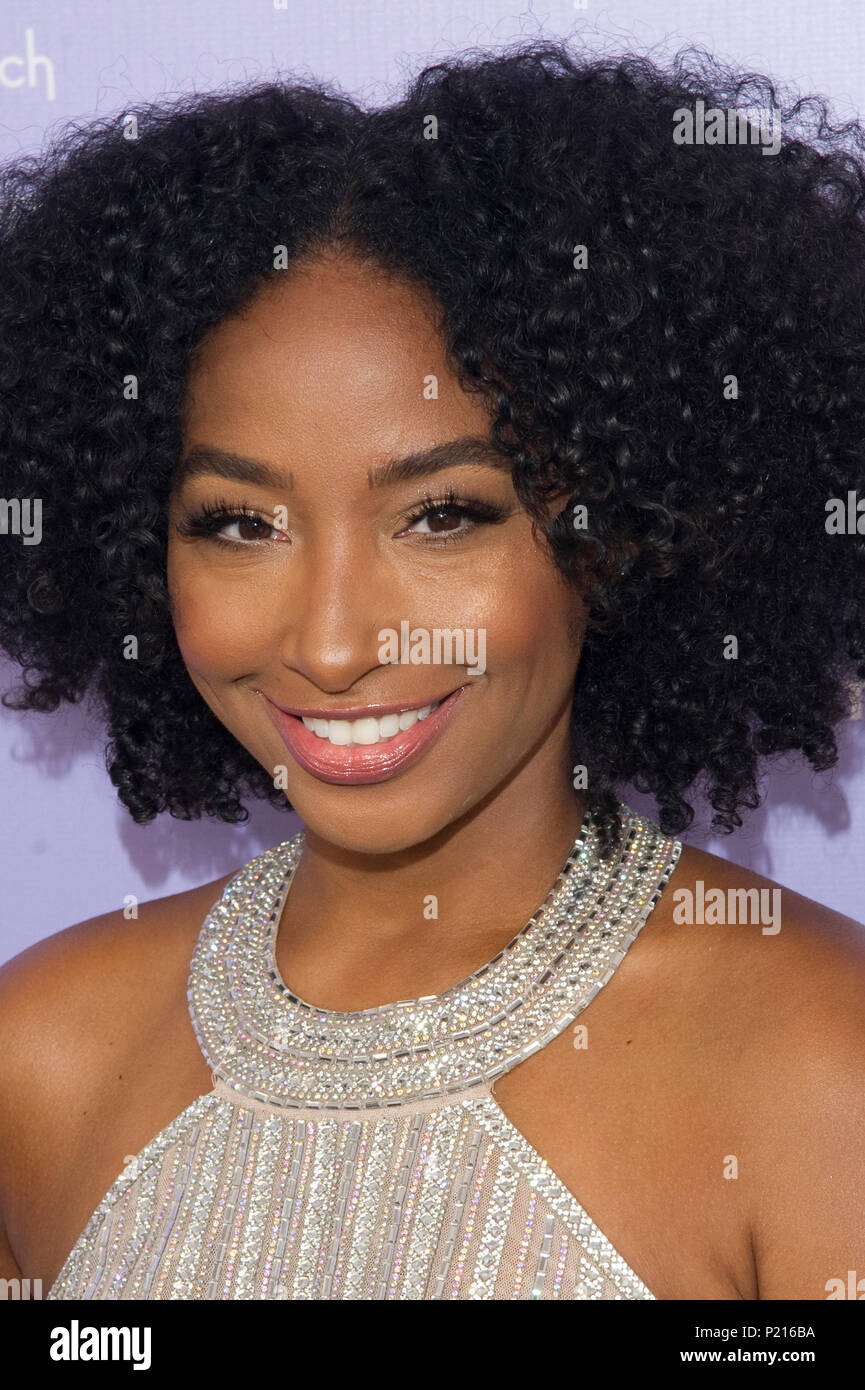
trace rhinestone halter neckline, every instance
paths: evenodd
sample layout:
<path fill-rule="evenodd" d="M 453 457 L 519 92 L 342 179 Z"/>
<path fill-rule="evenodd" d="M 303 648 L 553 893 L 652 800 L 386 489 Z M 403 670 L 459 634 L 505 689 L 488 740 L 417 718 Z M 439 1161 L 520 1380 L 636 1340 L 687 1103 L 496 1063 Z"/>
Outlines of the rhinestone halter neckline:
<path fill-rule="evenodd" d="M 620 803 L 620 847 L 606 862 L 600 857 L 597 827 L 588 811 L 576 841 L 545 900 L 521 930 L 486 964 L 440 994 L 387 1003 L 359 1011 L 340 1011 L 313 1006 L 292 992 L 275 965 L 275 944 L 281 913 L 305 842 L 303 832 L 256 857 L 236 875 L 204 921 L 192 959 L 187 997 L 198 1044 L 216 1076 L 241 1095 L 279 1107 L 352 1110 L 401 1105 L 485 1086 L 549 1042 L 585 1008 L 614 971 L 656 904 L 679 859 L 681 842 L 666 838 L 655 824 Z"/>

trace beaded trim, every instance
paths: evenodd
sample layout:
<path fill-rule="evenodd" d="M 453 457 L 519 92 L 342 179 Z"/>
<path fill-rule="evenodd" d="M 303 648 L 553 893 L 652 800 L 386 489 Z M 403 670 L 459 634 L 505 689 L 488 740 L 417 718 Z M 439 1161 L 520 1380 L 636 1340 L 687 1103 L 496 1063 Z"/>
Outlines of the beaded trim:
<path fill-rule="evenodd" d="M 171 1292 L 149 1292 L 158 1267 L 132 1272 L 142 1252 L 153 1220 L 152 1197 L 169 1147 L 193 1134 L 200 1125 L 215 1124 L 225 1133 L 237 1108 L 233 1101 L 213 1091 L 197 1098 L 131 1159 L 98 1204 L 45 1297 L 52 1302 L 70 1297 L 202 1297 L 186 1288 L 180 1270 L 175 1279 L 186 1289 L 181 1296 L 176 1282 Z M 494 1203 L 488 1218 L 496 1223 L 498 1242 L 493 1238 L 479 1262 L 469 1296 L 475 1299 L 492 1298 L 504 1234 L 518 1178 L 521 1174 L 549 1207 L 548 1222 L 556 1215 L 584 1252 L 580 1257 L 580 1281 L 573 1296 L 580 1299 L 601 1299 L 604 1279 L 616 1285 L 615 1299 L 655 1300 L 655 1296 L 623 1259 L 538 1152 L 515 1127 L 490 1093 L 459 1101 L 458 1108 L 488 1135 L 505 1159 L 497 1184 L 501 1203 Z M 100 1280 L 120 1237 L 120 1227 L 106 1218 L 138 1189 L 140 1203 L 149 1210 L 147 1219 L 138 1222 L 135 1236 L 124 1255 L 123 1267 L 107 1291 L 100 1291 Z M 531 1290 L 531 1298 L 558 1296 L 547 1291 L 555 1275 L 542 1261 Z M 424 1263 L 420 1278 L 426 1279 Z M 263 1291 L 261 1298 L 274 1296 Z"/>
<path fill-rule="evenodd" d="M 525 1176 L 532 1188 L 540 1193 L 550 1209 L 587 1253 L 581 1259 L 581 1283 L 575 1296 L 579 1298 L 600 1298 L 601 1292 L 600 1279 L 605 1278 L 617 1285 L 617 1299 L 655 1300 L 655 1296 L 604 1235 L 582 1206 L 542 1156 L 511 1121 L 492 1095 L 488 1094 L 476 1100 L 462 1102 L 488 1134 L 511 1167 Z M 540 1279 L 532 1297 L 540 1297 L 542 1285 Z"/>
<path fill-rule="evenodd" d="M 79 1278 L 84 1262 L 92 1260 L 95 1244 L 101 1232 L 108 1230 L 104 1220 L 122 1198 L 143 1178 L 157 1175 L 159 1164 L 172 1144 L 194 1128 L 221 1101 L 212 1091 L 198 1097 L 186 1107 L 138 1152 L 129 1159 L 121 1173 L 116 1177 L 91 1215 L 63 1264 L 46 1296 L 48 1300 L 62 1299 Z M 92 1288 L 105 1261 L 105 1252 L 94 1277 L 92 1273 L 88 1279 L 88 1287 Z M 133 1250 L 137 1254 L 145 1236 L 141 1235 Z"/>
<path fill-rule="evenodd" d="M 214 1073 L 237 1093 L 275 1106 L 344 1109 L 378 1108 L 446 1095 L 491 1082 L 551 1041 L 588 1005 L 612 974 L 653 909 L 678 861 L 682 843 L 666 838 L 654 823 L 620 804 L 622 835 L 618 852 L 605 862 L 599 855 L 597 829 L 590 813 L 543 906 L 490 962 L 440 994 L 386 1004 L 357 1012 L 318 1008 L 294 994 L 279 974 L 274 955 L 279 920 L 304 843 L 304 832 L 252 859 L 233 879 L 204 921 L 192 960 L 188 992 L 191 1019 L 200 1048 Z"/>

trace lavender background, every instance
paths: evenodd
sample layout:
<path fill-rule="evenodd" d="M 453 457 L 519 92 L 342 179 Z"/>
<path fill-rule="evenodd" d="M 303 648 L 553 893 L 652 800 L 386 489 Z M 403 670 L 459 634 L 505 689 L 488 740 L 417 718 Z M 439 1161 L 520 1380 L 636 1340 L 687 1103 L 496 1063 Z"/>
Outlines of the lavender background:
<path fill-rule="evenodd" d="M 133 103 L 283 74 L 328 79 L 362 102 L 380 104 L 397 96 L 410 76 L 427 61 L 475 46 L 497 49 L 518 38 L 580 36 L 598 53 L 643 52 L 659 57 L 692 42 L 722 58 L 831 99 L 837 118 L 865 113 L 865 12 L 843 0 L 735 0 L 621 0 L 516 4 L 505 0 L 333 0 L 323 5 L 279 0 L 149 0 L 146 6 L 118 5 L 115 0 L 4 0 L 0 9 L 0 160 L 39 148 L 45 138 L 68 121 L 120 112 Z M 228 872 L 300 827 L 296 818 L 250 802 L 248 825 L 234 828 L 211 820 L 185 823 L 164 815 L 149 826 L 137 827 L 117 800 L 104 768 L 102 731 L 85 705 L 45 715 L 0 710 L 0 960 L 70 923 L 122 906 L 126 894 L 144 900 L 180 891 Z M 865 917 L 865 712 L 839 730 L 840 764 L 832 773 L 819 775 L 791 755 L 773 767 L 764 805 L 733 838 L 710 836 L 706 812 L 685 839 L 752 868 L 861 921 Z M 0 659 L 0 691 L 15 685 L 18 672 Z M 652 801 L 631 793 L 631 805 L 651 815 Z"/>

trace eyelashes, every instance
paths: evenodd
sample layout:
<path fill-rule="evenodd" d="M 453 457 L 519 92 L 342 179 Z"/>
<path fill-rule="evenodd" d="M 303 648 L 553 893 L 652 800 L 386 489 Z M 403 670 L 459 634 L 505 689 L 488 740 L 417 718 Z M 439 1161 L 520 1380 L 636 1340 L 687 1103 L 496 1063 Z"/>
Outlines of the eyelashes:
<path fill-rule="evenodd" d="M 422 543 L 438 545 L 459 542 L 482 526 L 500 524 L 511 514 L 506 507 L 477 499 L 458 497 L 452 488 L 441 497 L 425 496 L 412 512 L 404 518 L 404 526 L 411 527 L 428 518 L 459 515 L 468 518 L 469 524 L 450 531 L 421 533 Z M 176 524 L 176 530 L 181 536 L 208 539 L 234 550 L 254 547 L 258 541 L 269 539 L 265 534 L 242 540 L 222 536 L 218 533 L 229 525 L 239 523 L 266 530 L 279 530 L 260 511 L 242 504 L 231 503 L 220 497 L 202 505 Z"/>
<path fill-rule="evenodd" d="M 233 540 L 219 536 L 218 532 L 227 525 L 242 522 L 273 530 L 277 529 L 262 513 L 253 508 L 230 503 L 223 498 L 216 498 L 213 502 L 203 503 L 175 525 L 177 533 L 186 537 L 211 539 L 235 549 L 248 545 L 252 542 Z"/>
<path fill-rule="evenodd" d="M 483 525 L 495 525 L 505 520 L 509 514 L 508 509 L 500 505 L 476 499 L 459 498 L 451 488 L 445 495 L 437 498 L 425 496 L 415 510 L 405 518 L 407 526 L 412 526 L 430 516 L 449 514 L 460 514 L 469 517 L 470 526 L 457 532 L 431 533 L 426 538 L 441 543 L 461 539 Z"/>

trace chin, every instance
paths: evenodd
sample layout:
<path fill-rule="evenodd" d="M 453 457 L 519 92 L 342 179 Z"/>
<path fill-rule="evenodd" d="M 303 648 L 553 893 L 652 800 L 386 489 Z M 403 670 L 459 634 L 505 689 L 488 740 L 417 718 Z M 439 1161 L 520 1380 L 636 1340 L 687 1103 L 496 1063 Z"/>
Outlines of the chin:
<path fill-rule="evenodd" d="M 453 807 L 441 805 L 435 808 L 424 806 L 423 792 L 414 792 L 410 810 L 395 808 L 378 812 L 358 808 L 339 815 L 308 807 L 292 802 L 293 808 L 307 829 L 323 841 L 353 853 L 376 855 L 394 854 L 420 846 L 451 826 L 462 814 L 456 802 Z"/>

